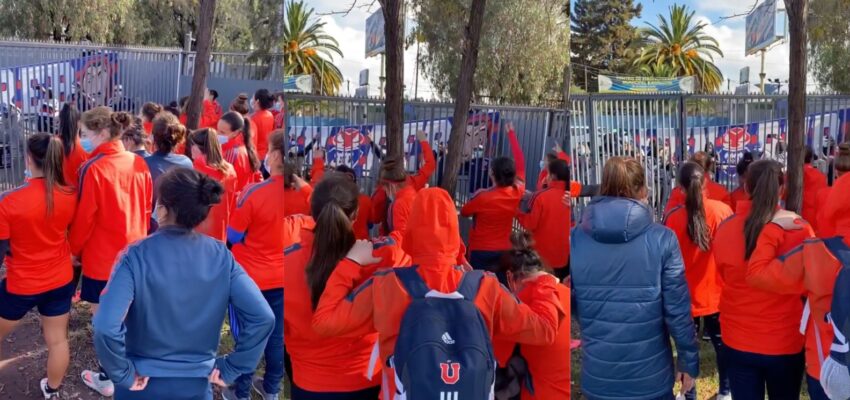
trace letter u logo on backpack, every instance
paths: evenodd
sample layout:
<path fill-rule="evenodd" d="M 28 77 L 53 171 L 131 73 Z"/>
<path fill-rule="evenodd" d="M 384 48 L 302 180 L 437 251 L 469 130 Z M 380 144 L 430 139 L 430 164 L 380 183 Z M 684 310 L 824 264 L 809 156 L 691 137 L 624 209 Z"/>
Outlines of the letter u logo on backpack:
<path fill-rule="evenodd" d="M 390 363 L 394 370 L 397 391 L 395 399 L 414 400 L 493 400 L 496 364 L 489 332 L 482 316 L 474 302 L 484 276 L 482 271 L 465 272 L 456 292 L 447 294 L 429 289 L 416 271 L 416 267 L 395 269 L 394 272 L 411 297 L 411 303 L 403 316 L 398 338 Z"/>
<path fill-rule="evenodd" d="M 454 385 L 459 381 L 460 375 L 460 363 L 440 363 L 441 373 L 441 377 L 444 383 L 450 385 Z"/>

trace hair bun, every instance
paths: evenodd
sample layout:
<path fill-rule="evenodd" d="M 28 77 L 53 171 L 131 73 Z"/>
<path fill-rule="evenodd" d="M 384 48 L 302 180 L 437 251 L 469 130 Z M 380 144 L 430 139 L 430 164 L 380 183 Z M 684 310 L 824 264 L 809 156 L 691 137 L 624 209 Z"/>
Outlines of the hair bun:
<path fill-rule="evenodd" d="M 531 233 L 525 231 L 521 231 L 511 235 L 510 240 L 512 245 L 512 249 L 516 252 L 524 253 L 532 250 L 533 244 L 533 239 Z"/>
<path fill-rule="evenodd" d="M 201 204 L 211 206 L 220 203 L 224 190 L 221 184 L 213 179 L 203 175 L 199 182 L 198 193 Z"/>
<path fill-rule="evenodd" d="M 843 143 L 838 146 L 838 155 L 841 156 L 845 157 L 850 156 L 850 143 Z"/>
<path fill-rule="evenodd" d="M 133 122 L 133 117 L 129 113 L 125 112 L 113 112 L 111 115 L 111 119 L 114 124 L 118 125 L 124 129 L 128 128 Z"/>
<path fill-rule="evenodd" d="M 240 102 L 247 102 L 248 100 L 248 95 L 244 93 L 240 93 L 237 97 L 236 99 Z"/>

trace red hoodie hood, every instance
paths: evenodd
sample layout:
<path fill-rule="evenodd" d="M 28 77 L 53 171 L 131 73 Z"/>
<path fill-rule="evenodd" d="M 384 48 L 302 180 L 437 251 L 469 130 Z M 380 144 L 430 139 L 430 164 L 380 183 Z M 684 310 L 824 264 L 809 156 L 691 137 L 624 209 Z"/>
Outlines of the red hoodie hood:
<path fill-rule="evenodd" d="M 825 201 L 823 213 L 825 217 L 834 227 L 835 234 L 850 238 L 850 201 L 846 200 L 850 192 L 850 174 L 845 174 L 835 181 L 828 197 Z"/>
<path fill-rule="evenodd" d="M 429 188 L 419 191 L 412 206 L 403 241 L 403 250 L 412 257 L 414 263 L 423 267 L 436 266 L 454 266 L 458 260 L 458 251 L 461 247 L 457 210 L 453 201 L 447 192 L 440 188 Z"/>

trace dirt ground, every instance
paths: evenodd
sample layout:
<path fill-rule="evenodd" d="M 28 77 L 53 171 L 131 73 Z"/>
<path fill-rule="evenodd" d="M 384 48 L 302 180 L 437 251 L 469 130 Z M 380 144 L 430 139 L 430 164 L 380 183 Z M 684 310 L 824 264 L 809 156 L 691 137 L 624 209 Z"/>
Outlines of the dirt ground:
<path fill-rule="evenodd" d="M 35 313 L 30 313 L 21 322 L 14 332 L 0 344 L 0 400 L 42 399 L 42 395 L 38 386 L 41 379 L 45 377 L 47 354 L 39 323 L 39 316 Z M 71 363 L 61 390 L 61 399 L 99 400 L 103 398 L 86 387 L 80 379 L 81 370 L 94 368 L 97 364 L 91 339 L 90 314 L 87 305 L 79 304 L 72 309 L 69 333 Z"/>

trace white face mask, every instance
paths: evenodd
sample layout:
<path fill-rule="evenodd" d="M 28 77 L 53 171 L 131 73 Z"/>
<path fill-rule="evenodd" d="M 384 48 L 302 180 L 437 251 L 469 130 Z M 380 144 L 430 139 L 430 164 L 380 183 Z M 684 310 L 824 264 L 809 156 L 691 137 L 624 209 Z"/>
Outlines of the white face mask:
<path fill-rule="evenodd" d="M 546 162 L 543 160 L 542 159 L 539 163 L 539 166 L 540 170 L 544 170 L 546 166 Z"/>
<path fill-rule="evenodd" d="M 271 173 L 271 170 L 269 166 L 269 159 L 270 153 L 267 153 L 263 161 L 263 165 L 266 171 L 270 173 Z"/>
<path fill-rule="evenodd" d="M 225 144 L 229 141 L 229 137 L 228 137 L 224 135 L 218 135 L 218 138 L 220 145 L 224 145 Z"/>

